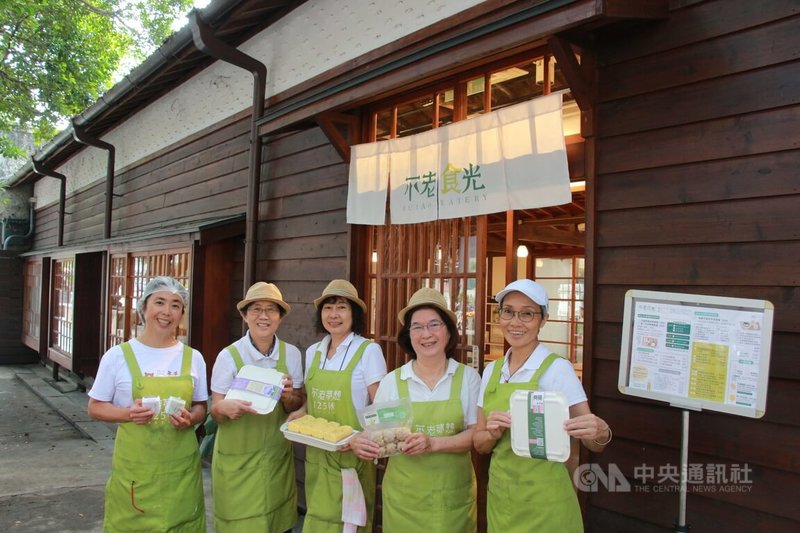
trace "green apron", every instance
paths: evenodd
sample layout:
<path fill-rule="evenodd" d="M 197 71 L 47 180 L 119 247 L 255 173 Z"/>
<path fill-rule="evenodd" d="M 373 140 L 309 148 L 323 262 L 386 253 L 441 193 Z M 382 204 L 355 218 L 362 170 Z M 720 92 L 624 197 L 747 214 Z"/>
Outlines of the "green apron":
<path fill-rule="evenodd" d="M 476 481 L 470 451 L 459 453 L 432 453 L 416 456 L 397 455 L 390 457 L 382 485 L 383 515 L 383 532 L 388 533 L 423 532 L 438 533 L 474 533 L 477 529 Z M 464 429 L 462 404 L 460 396 L 465 366 L 459 364 L 452 380 L 450 398 L 446 400 L 412 403 L 413 417 L 412 432 L 423 432 L 432 437 L 447 436 L 458 434 Z M 400 378 L 401 369 L 395 372 L 400 399 L 409 397 L 408 382 Z"/>
<path fill-rule="evenodd" d="M 306 449 L 305 472 L 305 489 L 307 510 L 303 526 L 303 533 L 341 533 L 343 528 L 342 515 L 342 469 L 353 468 L 357 471 L 366 502 L 367 526 L 357 528 L 360 533 L 371 532 L 376 488 L 376 465 L 371 461 L 363 461 L 357 458 L 352 451 L 342 452 L 330 452 L 309 446 Z M 357 429 L 360 425 L 352 401 L 351 380 L 353 372 L 370 341 L 365 340 L 358 348 L 347 367 L 343 371 L 320 369 L 321 352 L 317 350 L 307 375 L 306 384 L 308 394 L 307 409 L 309 414 L 350 426 Z"/>
<path fill-rule="evenodd" d="M 218 426 L 212 462 L 212 488 L 215 531 L 220 532 L 281 532 L 291 529 L 297 520 L 297 500 L 294 461 L 291 443 L 285 439 L 279 428 L 288 416 L 279 404 L 267 415 L 247 414 L 236 420 L 230 420 Z M 276 370 L 288 374 L 285 343 L 279 340 L 279 352 Z M 241 356 L 235 345 L 228 346 L 238 372 L 244 365 Z"/>
<path fill-rule="evenodd" d="M 193 384 L 191 375 L 192 349 L 185 345 L 180 375 L 172 377 L 144 377 L 128 342 L 120 345 L 132 378 L 133 400 L 148 396 L 161 396 L 161 411 L 149 424 L 140 425 L 130 422 L 118 424 L 111 475 L 106 486 L 104 532 L 193 532 L 206 533 L 203 486 L 197 439 L 192 429 L 175 430 L 164 410 L 166 399 L 170 396 L 179 397 L 186 401 L 186 407 L 192 406 Z"/>
<path fill-rule="evenodd" d="M 510 430 L 506 430 L 493 449 L 490 465 L 487 498 L 487 510 L 488 532 L 506 533 L 515 532 L 545 532 L 556 531 L 562 533 L 583 531 L 582 517 L 577 498 L 564 463 L 518 456 L 511 449 Z M 539 378 L 559 356 L 551 353 L 536 371 L 529 383 L 500 383 L 501 373 L 505 358 L 497 359 L 484 395 L 483 411 L 486 416 L 493 411 L 508 411 L 511 394 L 517 390 L 537 390 Z"/>

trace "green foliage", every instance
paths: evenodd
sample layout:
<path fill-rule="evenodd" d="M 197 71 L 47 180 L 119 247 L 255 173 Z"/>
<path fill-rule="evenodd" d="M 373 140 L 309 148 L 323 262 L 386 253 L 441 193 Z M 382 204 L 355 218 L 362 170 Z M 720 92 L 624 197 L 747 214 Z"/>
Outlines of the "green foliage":
<path fill-rule="evenodd" d="M 0 92 L 0 133 L 21 130 L 33 131 L 37 144 L 50 140 L 57 131 L 59 122 L 82 111 L 113 85 L 113 79 L 122 59 L 129 55 L 141 61 L 169 36 L 171 23 L 192 5 L 192 0 L 12 0 L 0 2 Z M 0 155 L 10 157 L 17 155 L 4 135 L 0 135 Z"/>

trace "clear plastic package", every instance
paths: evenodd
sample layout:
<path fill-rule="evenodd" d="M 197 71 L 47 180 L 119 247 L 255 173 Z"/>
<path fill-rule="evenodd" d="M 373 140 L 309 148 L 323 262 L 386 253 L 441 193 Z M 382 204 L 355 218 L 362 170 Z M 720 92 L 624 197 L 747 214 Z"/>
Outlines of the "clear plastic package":
<path fill-rule="evenodd" d="M 165 413 L 168 415 L 176 415 L 180 413 L 181 409 L 185 407 L 186 403 L 183 399 L 175 396 L 171 396 L 166 400 L 165 407 Z"/>
<path fill-rule="evenodd" d="M 402 452 L 402 444 L 411 433 L 413 418 L 411 403 L 407 398 L 394 401 L 375 403 L 368 406 L 363 410 L 359 414 L 364 436 L 380 446 L 379 458 L 395 455 Z"/>
<path fill-rule="evenodd" d="M 159 415 L 161 410 L 161 401 L 160 396 L 153 396 L 149 397 L 142 397 L 142 406 L 150 409 L 154 412 L 154 417 Z"/>

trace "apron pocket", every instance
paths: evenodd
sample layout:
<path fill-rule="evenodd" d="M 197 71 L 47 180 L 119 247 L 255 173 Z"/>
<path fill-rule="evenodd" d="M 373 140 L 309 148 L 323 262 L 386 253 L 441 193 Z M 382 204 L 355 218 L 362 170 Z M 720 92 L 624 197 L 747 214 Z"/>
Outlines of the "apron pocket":
<path fill-rule="evenodd" d="M 199 462 L 194 466 L 187 466 L 185 462 L 176 467 L 163 463 L 156 468 L 151 464 L 129 468 L 124 472 L 112 473 L 106 488 L 106 519 L 108 528 L 117 531 L 160 531 L 204 518 L 204 509 L 202 479 Z"/>

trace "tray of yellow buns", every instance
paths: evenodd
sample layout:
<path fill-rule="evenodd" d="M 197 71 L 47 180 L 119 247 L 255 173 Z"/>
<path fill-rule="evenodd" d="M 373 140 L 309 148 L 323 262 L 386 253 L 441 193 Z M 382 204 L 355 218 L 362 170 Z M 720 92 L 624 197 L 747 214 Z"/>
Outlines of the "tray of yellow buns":
<path fill-rule="evenodd" d="M 282 424 L 280 428 L 287 440 L 304 444 L 328 451 L 336 451 L 345 446 L 356 433 L 352 427 L 309 415 L 306 415 L 297 419 Z"/>

